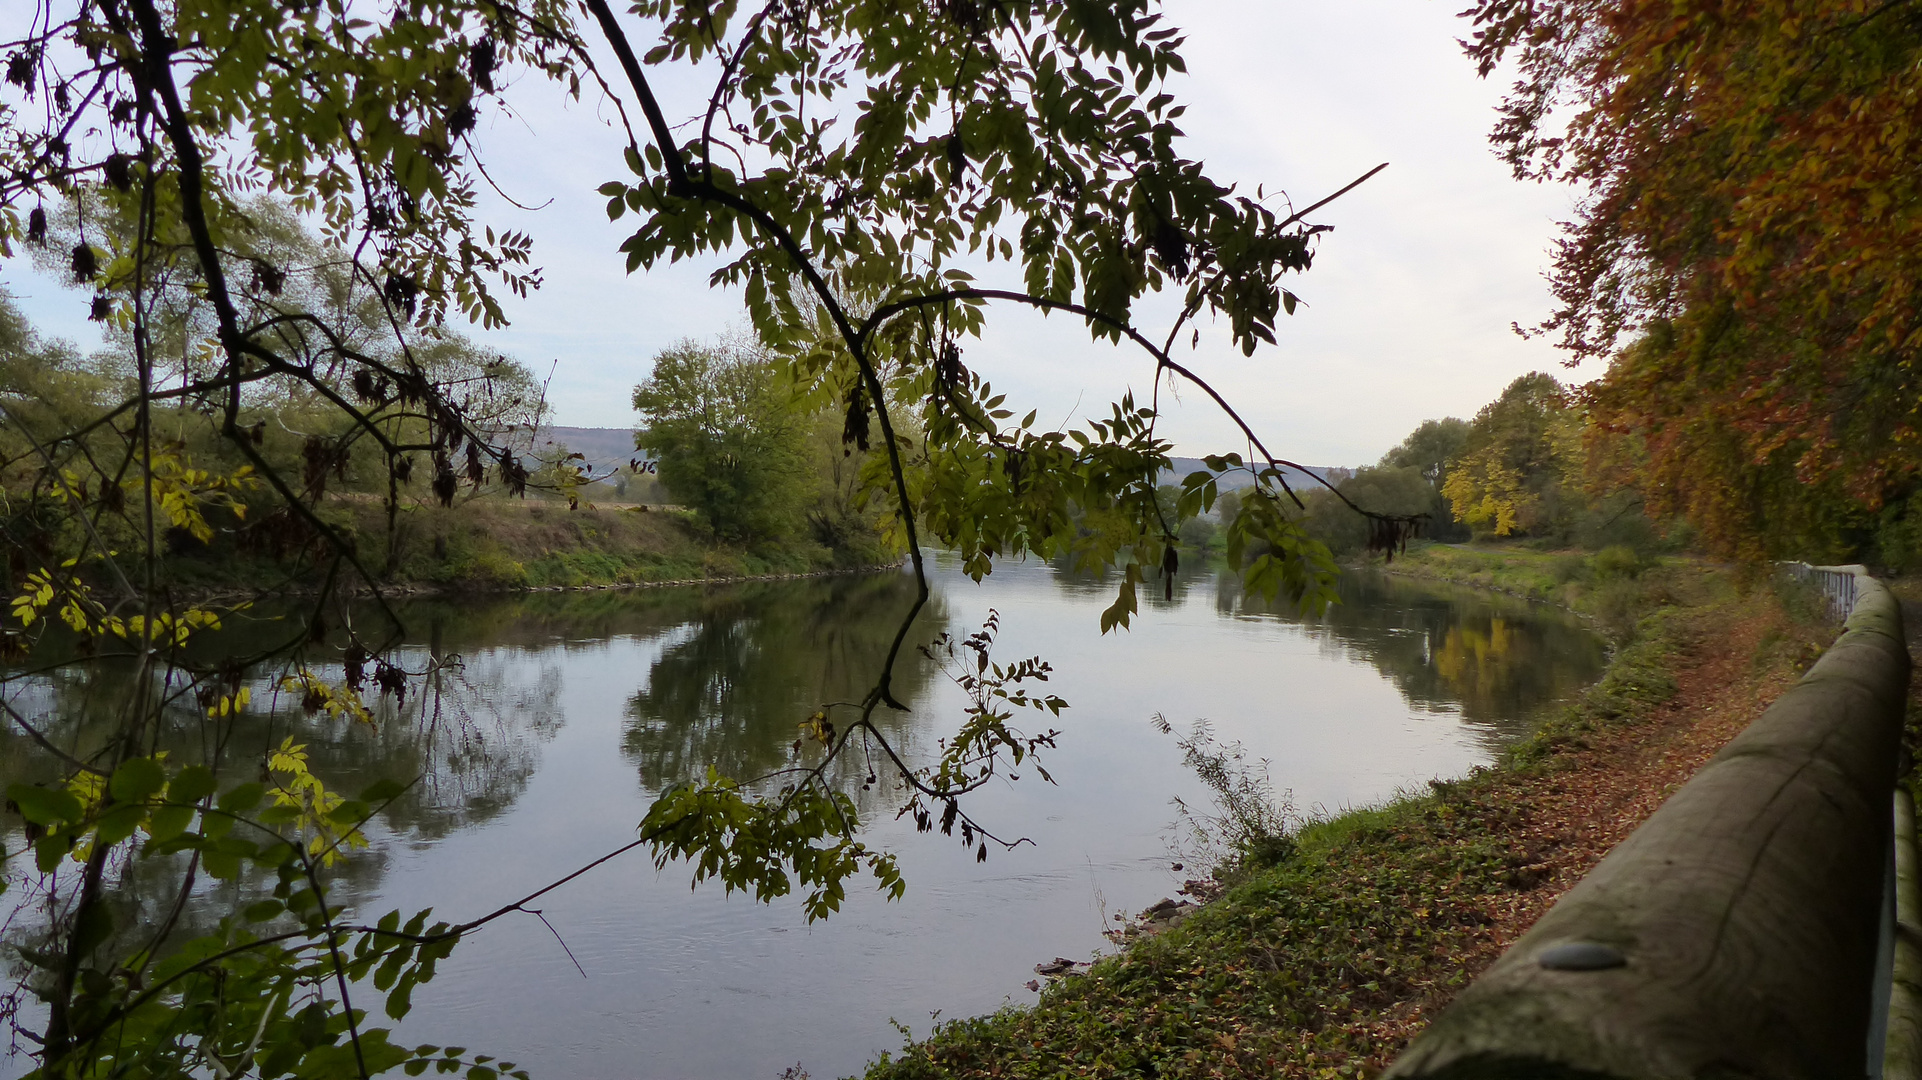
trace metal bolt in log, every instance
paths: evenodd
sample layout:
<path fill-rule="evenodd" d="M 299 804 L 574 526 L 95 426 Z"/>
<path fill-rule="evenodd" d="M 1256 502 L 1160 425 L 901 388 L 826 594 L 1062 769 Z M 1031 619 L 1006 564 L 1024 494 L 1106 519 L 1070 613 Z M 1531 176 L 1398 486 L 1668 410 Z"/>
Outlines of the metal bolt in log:
<path fill-rule="evenodd" d="M 1855 608 L 1842 635 L 1817 664 L 1578 884 L 1420 1035 L 1386 1076 L 1394 1078 L 1543 1077 L 1862 1077 L 1868 1065 L 1867 1042 L 1891 838 L 1891 804 L 1910 663 L 1897 602 L 1863 572 Z"/>

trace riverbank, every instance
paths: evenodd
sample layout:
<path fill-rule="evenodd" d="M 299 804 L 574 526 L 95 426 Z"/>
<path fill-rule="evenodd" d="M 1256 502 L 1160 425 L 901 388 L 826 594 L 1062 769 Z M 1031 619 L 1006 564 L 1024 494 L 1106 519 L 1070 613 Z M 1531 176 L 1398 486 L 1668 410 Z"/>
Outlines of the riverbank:
<path fill-rule="evenodd" d="M 1560 606 L 1590 619 L 1600 631 L 1619 644 L 1633 635 L 1638 620 L 1647 612 L 1676 602 L 1694 579 L 1723 572 L 1684 557 L 1643 557 L 1623 546 L 1591 554 L 1566 551 L 1539 551 L 1512 543 L 1462 544 L 1416 543 L 1390 563 L 1371 558 L 1367 566 L 1380 572 L 1443 581 Z"/>
<path fill-rule="evenodd" d="M 801 537 L 744 546 L 716 539 L 689 513 L 673 508 L 636 506 L 568 508 L 564 503 L 484 497 L 445 508 L 427 503 L 402 509 L 391 545 L 384 507 L 374 500 L 335 500 L 323 509 L 328 522 L 354 543 L 359 558 L 396 595 L 532 591 L 577 588 L 619 588 L 800 577 L 868 569 L 893 561 L 877 541 L 859 549 L 831 548 Z M 166 562 L 166 573 L 183 589 L 285 589 L 290 586 L 287 566 L 237 533 L 208 545 L 180 544 Z"/>
<path fill-rule="evenodd" d="M 1385 1067 L 1413 1033 L 1813 661 L 1834 631 L 1762 588 L 1741 595 L 1728 575 L 1677 560 L 1624 572 L 1588 563 L 1560 582 L 1539 570 L 1557 556 L 1443 549 L 1447 554 L 1396 560 L 1396 570 L 1471 583 L 1475 573 L 1514 587 L 1527 576 L 1562 588 L 1558 601 L 1599 615 L 1604 591 L 1634 615 L 1606 674 L 1578 700 L 1547 715 L 1535 736 L 1512 748 L 1498 765 L 1382 807 L 1354 812 L 1303 829 L 1287 859 L 1259 869 L 1178 926 L 1049 989 L 1037 1005 L 950 1023 L 867 1070 L 869 1080 L 964 1076 L 1367 1076 Z"/>

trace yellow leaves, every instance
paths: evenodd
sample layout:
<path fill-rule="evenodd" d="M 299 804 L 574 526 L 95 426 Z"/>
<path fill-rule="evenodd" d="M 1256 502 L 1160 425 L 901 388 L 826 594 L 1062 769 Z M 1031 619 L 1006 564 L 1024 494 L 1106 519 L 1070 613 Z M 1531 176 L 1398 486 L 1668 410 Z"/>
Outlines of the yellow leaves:
<path fill-rule="evenodd" d="M 1447 472 L 1441 491 L 1451 501 L 1456 519 L 1497 536 L 1539 531 L 1556 512 L 1554 492 L 1580 469 L 1586 409 L 1570 401 L 1562 387 L 1550 376 L 1534 373 L 1517 379 L 1473 420 L 1465 446 Z"/>
<path fill-rule="evenodd" d="M 250 689 L 242 687 L 231 694 L 219 697 L 214 704 L 209 706 L 206 711 L 209 718 L 224 718 L 237 713 L 246 707 L 250 699 Z"/>
<path fill-rule="evenodd" d="M 270 753 L 268 765 L 270 770 L 292 774 L 296 776 L 310 776 L 307 766 L 308 756 L 306 752 L 305 744 L 295 744 L 289 735 L 278 749 Z"/>
<path fill-rule="evenodd" d="M 193 467 L 178 446 L 155 450 L 146 474 L 125 480 L 121 485 L 132 495 L 149 489 L 156 504 L 173 527 L 183 529 L 203 543 L 212 541 L 213 529 L 206 519 L 203 508 L 210 506 L 222 507 L 238 518 L 245 519 L 246 507 L 240 495 L 259 486 L 251 466 L 244 465 L 225 475 L 217 475 L 207 470 Z"/>
<path fill-rule="evenodd" d="M 90 815 L 97 810 L 106 791 L 106 778 L 98 773 L 85 771 L 78 773 L 68 781 L 67 788 L 81 804 L 84 812 Z"/>
<path fill-rule="evenodd" d="M 1495 536 L 1509 536 L 1518 529 L 1524 512 L 1532 510 L 1538 498 L 1523 488 L 1524 478 L 1520 470 L 1507 466 L 1487 454 L 1465 455 L 1449 473 L 1441 491 L 1452 503 L 1456 519 L 1472 526 L 1490 526 Z"/>
<path fill-rule="evenodd" d="M 293 825 L 309 834 L 305 846 L 308 855 L 318 857 L 324 866 L 331 866 L 342 858 L 342 849 L 365 848 L 369 843 L 356 824 L 344 828 L 332 816 L 347 800 L 328 789 L 309 771 L 306 744 L 297 744 L 290 735 L 268 757 L 268 768 L 273 777 L 273 798 L 275 806 L 293 812 Z"/>
<path fill-rule="evenodd" d="M 51 573 L 42 570 L 30 572 L 25 579 L 26 591 L 14 598 L 12 602 L 14 617 L 20 620 L 23 626 L 31 626 L 38 616 L 53 600 L 56 592 Z"/>
<path fill-rule="evenodd" d="M 178 613 L 161 611 L 150 618 L 139 614 L 124 617 L 110 613 L 92 597 L 92 591 L 80 577 L 69 575 L 57 579 L 49 570 L 35 570 L 24 576 L 25 589 L 11 600 L 12 615 L 25 627 L 30 627 L 50 610 L 75 633 L 112 636 L 132 641 L 145 640 L 157 645 L 183 646 L 199 630 L 219 629 L 222 621 L 215 611 L 192 607 Z M 74 560 L 66 560 L 65 566 L 74 566 Z"/>
<path fill-rule="evenodd" d="M 833 724 L 829 722 L 825 711 L 817 711 L 808 717 L 798 725 L 804 736 L 826 747 L 831 747 L 835 732 Z"/>
<path fill-rule="evenodd" d="M 89 633 L 97 629 L 88 612 L 100 612 L 100 605 L 90 599 L 90 591 L 81 579 L 70 575 L 58 582 L 48 570 L 32 571 L 25 578 L 26 590 L 12 599 L 12 613 L 24 627 L 29 627 L 51 607 L 59 619 L 76 632 Z"/>
<path fill-rule="evenodd" d="M 87 485 L 84 479 L 71 470 L 61 470 L 58 476 L 49 482 L 48 492 L 54 499 L 62 503 L 71 502 L 85 502 L 88 497 Z"/>
<path fill-rule="evenodd" d="M 310 716 L 323 711 L 336 719 L 344 718 L 375 727 L 375 720 L 355 689 L 345 686 L 332 686 L 321 679 L 309 669 L 302 668 L 296 673 L 282 678 L 280 686 L 283 691 L 299 695 L 302 709 Z"/>

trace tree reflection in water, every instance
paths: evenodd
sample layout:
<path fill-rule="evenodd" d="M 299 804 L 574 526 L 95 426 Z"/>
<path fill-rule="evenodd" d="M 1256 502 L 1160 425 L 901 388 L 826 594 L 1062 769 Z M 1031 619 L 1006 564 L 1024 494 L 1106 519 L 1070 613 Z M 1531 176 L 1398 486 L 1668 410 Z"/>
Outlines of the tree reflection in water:
<path fill-rule="evenodd" d="M 1536 721 L 1533 709 L 1565 698 L 1592 682 L 1607 661 L 1604 642 L 1572 615 L 1552 607 L 1482 591 L 1376 573 L 1349 572 L 1340 580 L 1341 603 L 1331 606 L 1322 618 L 1300 620 L 1329 647 L 1358 655 L 1391 679 L 1411 704 L 1437 711 L 1458 710 L 1463 718 L 1505 738 L 1525 734 Z M 1241 596 L 1231 577 L 1223 574 L 1216 607 L 1225 614 L 1300 619 L 1287 605 L 1267 605 Z"/>
<path fill-rule="evenodd" d="M 858 693 L 891 643 L 892 617 L 912 600 L 913 583 L 902 575 L 880 574 L 805 581 L 643 591 L 552 594 L 407 603 L 398 608 L 411 640 L 394 655 L 409 671 L 429 673 L 404 700 L 380 697 L 373 727 L 302 710 L 297 699 L 276 690 L 279 671 L 249 672 L 251 704 L 218 729 L 228 746 L 270 747 L 287 738 L 306 746 L 312 771 L 332 789 L 355 792 L 385 778 L 409 785 L 379 818 L 378 830 L 403 843 L 426 844 L 511 811 L 539 767 L 541 751 L 565 723 L 560 697 L 571 643 L 671 637 L 644 688 L 632 699 L 625 748 L 653 789 L 712 764 L 731 775 L 753 776 L 785 761 L 798 721 L 823 704 Z M 163 924 L 175 903 L 182 905 L 175 938 L 202 936 L 275 887 L 245 864 L 235 880 L 215 881 L 201 874 L 184 897 L 175 890 L 186 868 L 182 856 L 122 858 L 111 870 L 107 900 L 120 933 L 105 947 L 122 954 L 151 946 L 139 928 Z M 166 695 L 165 670 L 141 687 L 135 664 L 95 663 L 15 678 L 5 684 L 9 703 L 61 748 L 84 757 L 109 738 L 130 694 Z M 17 872 L 0 923 L 11 982 L 34 978 L 20 951 L 46 951 L 72 900 L 72 889 L 41 889 L 35 875 Z M 197 703 L 186 697 L 164 709 L 158 748 L 177 764 L 203 763 L 214 757 Z M 56 781 L 63 772 L 55 758 L 10 725 L 0 728 L 0 783 Z M 377 845 L 327 872 L 331 900 L 353 908 L 375 896 L 388 858 Z M 897 693 L 909 701 L 922 695 L 933 667 L 913 649 L 925 637 L 915 637 L 896 678 Z M 221 634 L 257 637 L 289 632 L 270 610 L 232 618 Z M 901 716 L 884 712 L 876 718 L 902 746 L 912 745 Z M 931 636 L 947 623 L 938 596 L 918 624 Z M 864 780 L 856 757 L 835 780 L 857 790 Z M 339 679 L 339 661 L 312 665 L 324 678 Z M 12 851 L 23 847 L 18 832 L 3 838 Z M 213 635 L 200 648 L 223 648 Z M 374 611 L 349 613 L 371 623 Z"/>
<path fill-rule="evenodd" d="M 687 624 L 684 637 L 666 647 L 651 668 L 646 684 L 630 698 L 623 747 L 651 791 L 699 776 L 711 765 L 724 775 L 744 780 L 765 775 L 789 762 L 800 722 L 822 706 L 859 697 L 890 648 L 898 614 L 912 602 L 915 584 L 905 575 L 887 573 L 738 586 L 701 593 L 702 606 Z M 910 705 L 923 695 L 936 669 L 917 648 L 947 626 L 948 618 L 941 592 L 934 593 L 905 645 L 894 683 L 896 697 Z M 914 736 L 907 715 L 883 708 L 874 717 L 898 748 L 911 749 Z M 832 778 L 842 790 L 859 790 L 865 765 L 858 754 L 837 761 L 841 774 Z"/>

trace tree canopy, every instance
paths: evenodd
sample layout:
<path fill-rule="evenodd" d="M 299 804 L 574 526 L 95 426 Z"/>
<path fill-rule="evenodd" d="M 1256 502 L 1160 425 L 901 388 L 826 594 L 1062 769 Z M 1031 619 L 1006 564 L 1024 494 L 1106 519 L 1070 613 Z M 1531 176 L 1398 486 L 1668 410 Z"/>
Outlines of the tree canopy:
<path fill-rule="evenodd" d="M 515 492 L 536 481 L 516 452 L 510 372 L 433 362 L 453 318 L 499 326 L 501 295 L 539 287 L 532 237 L 476 218 L 485 154 L 477 123 L 518 79 L 608 101 L 619 120 L 602 192 L 611 218 L 634 223 L 620 254 L 628 271 L 718 254 L 714 284 L 740 288 L 756 335 L 803 393 L 835 404 L 846 444 L 874 446 L 916 586 L 865 691 L 805 715 L 794 759 L 763 777 L 707 773 L 664 791 L 630 845 L 764 899 L 797 891 L 812 917 L 834 912 L 857 873 L 894 895 L 904 887 L 892 857 L 860 841 L 858 807 L 829 778 L 847 754 L 889 764 L 907 816 L 986 855 L 1003 838 L 969 815 L 965 796 L 1052 743 L 1044 724 L 1066 704 L 1036 689 L 1047 663 L 990 659 L 997 627 L 928 647 L 968 693 L 965 717 L 931 761 L 903 760 L 876 711 L 899 708 L 892 682 L 910 624 L 928 598 L 923 529 L 979 575 L 1025 552 L 1122 569 L 1102 629 L 1128 625 L 1142 583 L 1180 571 L 1180 527 L 1215 502 L 1213 473 L 1188 476 L 1170 514 L 1155 491 L 1170 454 L 1151 395 L 1070 431 L 1036 426 L 965 362 L 965 344 L 998 304 L 1083 319 L 1093 336 L 1131 349 L 1156 390 L 1176 379 L 1233 408 L 1174 347 L 1198 317 L 1220 318 L 1244 353 L 1272 342 L 1324 229 L 1264 190 L 1238 191 L 1185 154 L 1167 76 L 1182 71 L 1181 36 L 1147 0 L 941 0 L 930 8 L 871 0 L 740 6 L 729 0 L 638 0 L 619 13 L 604 0 L 425 0 L 367 6 L 339 0 L 71 0 L 41 6 L 9 43 L 0 112 L 0 244 L 49 251 L 130 347 L 132 376 L 124 391 L 81 416 L 43 415 L 0 395 L 0 415 L 25 443 L 4 461 L 12 656 L 83 642 L 74 663 L 119 665 L 140 685 L 73 751 L 9 714 L 64 770 L 56 785 L 12 784 L 7 794 L 33 827 L 32 859 L 66 901 L 31 963 L 50 1018 L 37 1037 L 43 1076 L 194 1072 L 363 1077 L 400 1066 L 491 1076 L 505 1066 L 455 1050 L 398 1047 L 349 996 L 377 997 L 393 1019 L 465 933 L 522 910 L 519 900 L 456 924 L 422 911 L 353 922 L 327 895 L 322 869 L 365 842 L 360 826 L 398 793 L 330 791 L 295 735 L 265 740 L 236 725 L 256 692 L 299 707 L 288 723 L 372 723 L 369 703 L 433 676 L 397 662 L 395 620 L 348 619 L 339 602 L 349 588 L 383 597 L 383 578 L 323 510 L 324 487 L 356 446 L 383 466 L 386 506 L 490 484 Z M 187 602 L 157 584 L 167 523 L 203 540 L 219 527 L 255 534 L 320 594 L 245 650 L 195 651 L 234 609 Z M 1301 529 L 1280 460 L 1245 423 L 1249 452 L 1208 461 L 1257 474 L 1224 529 L 1249 588 L 1317 604 L 1328 597 L 1329 555 Z M 183 903 L 200 875 L 273 881 L 270 896 L 186 941 L 177 924 L 116 928 L 101 895 L 110 860 L 127 856 L 174 868 Z M 304 394 L 335 417 L 289 462 L 267 452 L 263 401 Z M 1130 321 L 1137 301 L 1157 289 L 1179 295 L 1183 313 L 1155 341 Z M 654 87 L 668 68 L 715 80 L 699 101 L 664 105 Z M 219 442 L 217 453 L 155 436 L 161 417 Z M 1375 514 L 1370 542 L 1396 544 L 1411 521 Z M 1009 266 L 1010 281 L 980 287 L 962 266 Z M 304 246 L 284 226 L 296 218 L 320 233 Z"/>
<path fill-rule="evenodd" d="M 1715 550 L 1748 557 L 1840 554 L 1872 513 L 1916 490 L 1919 397 L 1913 370 L 1922 341 L 1916 113 L 1922 14 L 1913 3 L 1872 0 L 1760 0 L 1680 5 L 1644 0 L 1481 0 L 1468 13 L 1477 28 L 1467 48 L 1485 75 L 1511 60 L 1520 74 L 1492 138 L 1522 176 L 1571 181 L 1589 193 L 1558 249 L 1551 279 L 1559 306 L 1540 329 L 1557 334 L 1574 359 L 1614 358 L 1594 401 L 1598 424 L 1643 441 L 1645 488 L 1658 511 L 1685 511 Z M 1625 334 L 1638 339 L 1617 355 Z"/>
<path fill-rule="evenodd" d="M 663 483 L 674 496 L 699 511 L 718 534 L 732 538 L 756 538 L 790 527 L 800 512 L 800 486 L 806 471 L 807 417 L 792 407 L 774 369 L 749 351 L 727 343 L 711 349 L 686 340 L 656 356 L 652 375 L 635 389 L 632 400 L 644 427 L 636 435 L 637 447 L 655 454 Z"/>
<path fill-rule="evenodd" d="M 1470 424 L 1454 416 L 1435 420 L 1424 421 L 1399 444 L 1387 452 L 1379 463 L 1384 466 L 1416 468 L 1429 483 L 1438 487 L 1444 480 L 1448 464 L 1459 456 L 1469 436 Z"/>
<path fill-rule="evenodd" d="M 1442 491 L 1452 504 L 1457 519 L 1486 534 L 1505 536 L 1517 533 L 1539 534 L 1551 528 L 1572 509 L 1563 497 L 1563 484 L 1579 485 L 1584 415 L 1570 405 L 1565 391 L 1551 375 L 1536 373 L 1517 378 L 1469 424 L 1461 446 L 1447 472 Z"/>

